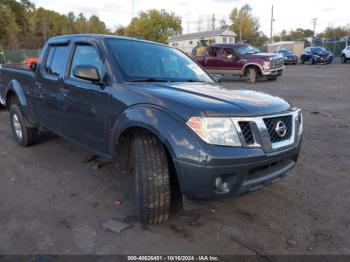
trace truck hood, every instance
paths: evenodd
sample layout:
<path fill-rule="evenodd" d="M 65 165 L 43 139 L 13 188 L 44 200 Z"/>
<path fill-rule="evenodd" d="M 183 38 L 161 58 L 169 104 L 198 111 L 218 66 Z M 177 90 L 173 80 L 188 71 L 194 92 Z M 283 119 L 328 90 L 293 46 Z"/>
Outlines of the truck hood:
<path fill-rule="evenodd" d="M 333 53 L 330 52 L 328 51 L 321 51 L 319 52 L 311 52 L 315 55 L 323 56 L 327 56 Z"/>
<path fill-rule="evenodd" d="M 258 58 L 263 59 L 268 61 L 269 60 L 277 59 L 279 58 L 283 58 L 283 56 L 279 54 L 273 53 L 255 53 L 257 54 L 253 54 L 245 55 L 246 58 Z"/>
<path fill-rule="evenodd" d="M 134 83 L 137 87 L 138 92 L 142 92 L 147 97 L 152 98 L 152 102 L 168 109 L 182 115 L 183 118 L 188 118 L 189 110 L 193 115 L 193 111 L 188 108 L 196 109 L 199 114 L 210 116 L 255 116 L 279 113 L 289 110 L 291 106 L 288 102 L 278 97 L 250 90 L 228 88 L 215 83 L 202 83 L 198 82 L 192 83 L 186 83 L 170 82 L 168 83 Z"/>

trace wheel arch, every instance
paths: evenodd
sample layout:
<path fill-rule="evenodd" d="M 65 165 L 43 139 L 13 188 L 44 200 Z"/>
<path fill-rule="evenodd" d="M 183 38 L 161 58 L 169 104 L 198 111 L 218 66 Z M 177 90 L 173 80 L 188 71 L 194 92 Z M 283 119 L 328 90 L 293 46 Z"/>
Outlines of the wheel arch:
<path fill-rule="evenodd" d="M 184 120 L 174 113 L 162 108 L 151 105 L 138 105 L 129 108 L 122 113 L 116 120 L 112 128 L 112 132 L 109 143 L 109 149 L 112 156 L 113 162 L 122 168 L 128 168 L 130 152 L 133 137 L 139 132 L 147 132 L 157 137 L 164 147 L 169 161 L 172 175 L 175 174 L 174 179 L 179 180 L 181 176 L 181 171 L 177 164 L 177 160 L 197 162 L 201 161 L 202 153 L 202 146 L 195 135 L 186 125 Z"/>
<path fill-rule="evenodd" d="M 9 108 L 11 104 L 12 101 L 13 103 L 13 97 L 17 97 L 16 98 L 19 103 L 19 105 L 21 108 L 27 106 L 27 103 L 25 95 L 23 91 L 23 89 L 20 84 L 17 80 L 12 80 L 8 85 L 6 89 L 5 95 L 6 107 Z"/>
<path fill-rule="evenodd" d="M 257 69 L 257 74 L 260 75 L 262 74 L 262 69 L 261 65 L 260 65 L 256 63 L 249 63 L 245 64 L 245 65 L 243 69 L 243 75 L 246 75 L 248 70 L 248 69 L 252 67 Z"/>

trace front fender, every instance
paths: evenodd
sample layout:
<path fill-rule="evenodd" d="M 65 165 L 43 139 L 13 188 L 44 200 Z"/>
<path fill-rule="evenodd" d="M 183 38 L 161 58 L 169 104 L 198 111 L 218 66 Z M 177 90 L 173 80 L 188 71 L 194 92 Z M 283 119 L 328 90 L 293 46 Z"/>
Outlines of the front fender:
<path fill-rule="evenodd" d="M 263 69 L 262 65 L 259 64 L 254 62 L 249 62 L 245 64 L 244 63 L 243 69 L 242 67 L 241 73 L 244 75 L 246 71 L 247 67 L 252 66 L 257 66 L 260 70 L 261 73 Z"/>
<path fill-rule="evenodd" d="M 159 138 L 167 148 L 173 160 L 179 160 L 196 163 L 203 161 L 202 147 L 201 142 L 197 136 L 187 127 L 184 120 L 174 113 L 171 112 L 166 109 L 150 105 L 139 105 L 130 107 L 123 112 L 116 120 L 112 128 L 112 134 L 109 143 L 110 147 L 109 149 L 112 156 L 115 156 L 115 148 L 118 143 L 121 136 L 128 128 L 142 128 L 148 130 Z"/>

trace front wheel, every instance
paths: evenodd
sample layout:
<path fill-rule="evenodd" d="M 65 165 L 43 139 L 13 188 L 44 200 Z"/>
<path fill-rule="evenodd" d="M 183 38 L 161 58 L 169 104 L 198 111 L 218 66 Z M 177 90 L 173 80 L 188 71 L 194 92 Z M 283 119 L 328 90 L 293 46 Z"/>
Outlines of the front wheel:
<path fill-rule="evenodd" d="M 17 143 L 21 146 L 26 147 L 33 145 L 37 143 L 39 138 L 39 129 L 36 127 L 28 127 L 20 110 L 17 104 L 13 104 L 10 108 L 10 118 L 12 130 L 13 133 Z"/>
<path fill-rule="evenodd" d="M 247 74 L 247 82 L 251 84 L 257 83 L 256 82 L 257 75 L 257 71 L 254 67 L 250 67 L 249 69 L 248 67 Z"/>
<path fill-rule="evenodd" d="M 133 141 L 132 159 L 135 193 L 135 199 L 136 211 L 138 218 L 142 223 L 149 224 L 162 224 L 168 220 L 170 209 L 170 188 L 169 169 L 166 152 L 164 146 L 156 137 L 151 134 L 145 133 L 141 133 L 136 136 Z"/>

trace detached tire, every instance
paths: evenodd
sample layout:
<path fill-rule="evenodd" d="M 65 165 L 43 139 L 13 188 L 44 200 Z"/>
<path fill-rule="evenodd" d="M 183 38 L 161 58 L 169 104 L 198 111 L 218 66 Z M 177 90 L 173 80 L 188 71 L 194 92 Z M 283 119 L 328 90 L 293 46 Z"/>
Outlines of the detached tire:
<path fill-rule="evenodd" d="M 251 84 L 255 84 L 256 82 L 257 74 L 257 70 L 253 67 L 249 67 L 247 70 L 247 82 Z"/>
<path fill-rule="evenodd" d="M 39 129 L 35 127 L 34 128 L 28 127 L 20 110 L 17 104 L 13 104 L 10 108 L 10 119 L 11 123 L 12 131 L 17 143 L 21 146 L 26 147 L 33 145 L 37 143 L 39 138 Z"/>
<path fill-rule="evenodd" d="M 169 169 L 166 152 L 164 146 L 156 137 L 151 134 L 145 133 L 140 133 L 134 138 L 132 154 L 133 170 L 135 193 L 135 198 L 136 212 L 139 220 L 145 224 L 161 224 L 167 221 L 169 217 L 170 207 L 170 188 Z"/>

